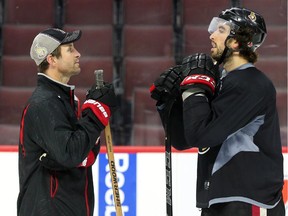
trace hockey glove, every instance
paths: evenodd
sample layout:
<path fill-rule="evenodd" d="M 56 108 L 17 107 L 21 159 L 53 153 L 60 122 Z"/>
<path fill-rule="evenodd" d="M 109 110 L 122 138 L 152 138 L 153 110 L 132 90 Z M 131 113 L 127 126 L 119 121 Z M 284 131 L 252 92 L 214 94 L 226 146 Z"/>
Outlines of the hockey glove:
<path fill-rule="evenodd" d="M 100 149 L 100 137 L 99 137 L 96 142 L 93 148 L 88 154 L 88 155 L 82 162 L 78 167 L 87 167 L 92 166 L 95 162 L 99 153 Z"/>
<path fill-rule="evenodd" d="M 182 72 L 183 80 L 180 85 L 182 92 L 186 91 L 188 88 L 192 92 L 197 92 L 197 91 L 205 93 L 209 98 L 213 96 L 215 92 L 215 88 L 220 78 L 220 75 L 218 65 L 214 65 L 213 61 L 211 57 L 203 53 L 198 53 L 188 56 L 183 59 L 181 68 Z"/>
<path fill-rule="evenodd" d="M 105 84 L 104 86 L 100 88 L 96 88 L 96 86 L 92 86 L 92 88 L 87 92 L 86 99 L 82 107 L 82 114 L 83 116 L 88 115 L 92 115 L 96 116 L 103 126 L 107 126 L 107 125 L 112 114 L 116 111 L 117 107 L 117 99 L 112 84 Z"/>
<path fill-rule="evenodd" d="M 182 82 L 181 69 L 180 71 L 181 66 L 175 66 L 165 71 L 161 74 L 159 78 L 157 78 L 150 88 L 151 97 L 157 101 L 159 105 L 160 104 L 164 103 L 172 99 L 174 99 L 181 95 L 180 86 L 181 80 Z"/>

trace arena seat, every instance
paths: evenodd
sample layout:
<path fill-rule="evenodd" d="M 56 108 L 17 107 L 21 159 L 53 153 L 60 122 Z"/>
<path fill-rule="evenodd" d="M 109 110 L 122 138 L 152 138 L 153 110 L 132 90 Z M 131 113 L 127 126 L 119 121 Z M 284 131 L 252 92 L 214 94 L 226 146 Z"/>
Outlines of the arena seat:
<path fill-rule="evenodd" d="M 32 87 L 36 86 L 37 77 L 37 68 L 33 60 L 28 56 L 3 56 L 2 59 L 2 67 L 3 71 L 2 78 L 2 86 L 19 87 Z"/>
<path fill-rule="evenodd" d="M 31 94 L 33 90 L 33 88 L 19 88 L 21 87 L 15 88 L 5 87 L 1 87 L 0 90 L 0 101 L 6 102 L 0 104 L 0 116 L 1 116 L 0 120 L 0 124 L 9 122 L 11 124 L 19 124 L 20 122 L 22 112 L 26 102 L 28 98 Z"/>
<path fill-rule="evenodd" d="M 211 45 L 210 39 L 209 38 L 209 34 L 206 28 L 202 26 L 185 25 L 184 28 L 184 34 L 185 42 L 184 51 L 184 55 L 189 55 L 197 52 L 210 53 Z"/>
<path fill-rule="evenodd" d="M 130 25 L 171 25 L 172 23 L 172 1 L 162 0 L 147 0 L 143 1 L 137 0 L 124 0 L 124 18 L 125 24 Z"/>
<path fill-rule="evenodd" d="M 151 85 L 159 75 L 167 69 L 171 67 L 175 64 L 174 59 L 170 57 L 126 57 L 124 62 L 125 68 L 125 94 L 127 98 L 131 98 L 133 91 L 135 87 L 144 87 L 148 90 Z"/>
<path fill-rule="evenodd" d="M 211 1 L 209 0 L 183 0 L 184 19 L 184 23 L 188 25 L 206 25 L 208 26 L 212 18 L 219 15 L 221 11 L 231 7 L 226 0 Z M 256 11 L 266 18 L 265 19 L 266 25 L 287 25 L 287 1 L 279 0 L 266 0 L 265 3 L 261 0 L 253 0 L 255 1 L 247 0 L 242 0 L 241 3 L 243 7 Z"/>
<path fill-rule="evenodd" d="M 282 146 L 287 146 L 287 140 L 288 134 L 287 133 L 288 129 L 286 124 L 285 126 L 280 127 L 281 142 Z"/>
<path fill-rule="evenodd" d="M 160 126 L 139 125 L 137 125 L 136 123 L 133 127 L 132 140 L 133 145 L 138 146 L 152 146 L 150 145 L 157 146 L 162 146 L 165 144 L 165 140 L 164 129 Z"/>
<path fill-rule="evenodd" d="M 5 23 L 14 24 L 45 24 L 50 25 L 54 23 L 55 9 L 55 1 L 42 1 L 36 0 L 38 1 L 32 0 L 6 0 L 5 3 Z"/>
<path fill-rule="evenodd" d="M 1 133 L 0 140 L 0 145 L 14 145 L 18 144 L 19 140 L 19 138 L 20 124 L 0 124 L 0 135 Z"/>
<path fill-rule="evenodd" d="M 209 24 L 211 20 L 214 16 L 218 16 L 220 12 L 224 9 L 226 9 L 228 4 L 227 0 L 220 0 L 216 1 L 206 0 L 192 0 L 194 1 L 188 0 L 183 0 L 183 21 L 185 25 L 203 26 L 203 25 L 208 27 Z"/>
<path fill-rule="evenodd" d="M 65 26 L 65 30 L 70 31 L 77 29 L 82 29 L 82 39 L 74 43 L 77 44 L 77 47 L 83 56 L 93 55 L 100 56 L 112 56 L 112 26 Z M 47 28 L 52 26 L 38 25 L 10 25 L 8 24 L 3 26 L 3 39 L 5 42 L 3 46 L 3 55 L 29 55 L 30 49 L 33 39 L 38 33 Z"/>
<path fill-rule="evenodd" d="M 34 62 L 30 57 L 26 56 L 4 56 L 2 59 L 3 71 L 5 71 L 2 76 L 2 84 L 5 86 L 26 87 L 24 86 L 32 87 L 36 86 L 37 77 L 37 68 Z M 104 69 L 104 79 L 108 82 L 112 82 L 113 70 L 112 57 L 81 57 L 80 60 L 81 72 L 79 75 L 72 77 L 70 83 L 77 86 L 82 87 L 90 87 L 90 85 L 94 84 L 94 71 L 97 69 Z"/>
<path fill-rule="evenodd" d="M 77 25 L 65 25 L 64 30 L 68 31 L 72 31 L 78 29 L 82 31 L 81 39 L 80 40 L 75 42 L 75 46 L 78 51 L 80 52 L 83 57 L 92 56 L 112 56 L 112 26 L 104 25 L 87 26 Z"/>
<path fill-rule="evenodd" d="M 173 9 L 173 1 L 161 0 L 123 0 L 123 70 L 125 97 L 132 105 L 132 111 L 134 124 L 132 130 L 133 145 L 164 145 L 164 132 L 154 102 L 150 97 L 149 88 L 161 72 L 175 65 L 174 54 Z M 0 142 L 7 140 L 4 144 L 18 144 L 19 121 L 23 105 L 36 85 L 37 68 L 29 56 L 30 46 L 35 35 L 44 29 L 55 25 L 56 10 L 55 3 L 60 1 L 18 0 L 5 0 L 5 13 L 3 29 L 3 53 L 1 62 L 2 72 L 0 92 L 0 99 L 6 103 L 0 105 Z M 104 81 L 112 82 L 113 76 L 113 21 L 114 17 L 113 12 L 114 8 L 113 1 L 101 0 L 65 0 L 63 5 L 64 13 L 64 30 L 69 30 L 81 29 L 83 33 L 81 40 L 75 42 L 75 46 L 81 54 L 80 63 L 82 69 L 80 74 L 71 78 L 70 84 L 76 85 L 75 91 L 81 102 L 85 100 L 86 91 L 95 81 L 93 73 L 95 69 L 104 69 Z M 279 0 L 267 0 L 264 4 L 262 0 L 242 0 L 243 6 L 262 13 L 266 20 L 268 36 L 259 51 L 259 61 L 257 65 L 275 84 L 277 91 L 277 104 L 281 126 L 281 134 L 283 141 L 282 145 L 287 145 L 287 1 Z M 184 55 L 188 55 L 198 52 L 210 53 L 211 45 L 207 29 L 212 17 L 219 15 L 220 11 L 230 7 L 230 2 L 223 0 L 216 1 L 206 0 L 183 0 L 183 29 L 184 39 L 183 43 Z"/>
<path fill-rule="evenodd" d="M 280 25 L 287 26 L 287 1 L 279 0 L 265 0 L 265 2 L 262 0 L 252 0 L 254 1 L 248 0 L 242 0 L 243 2 L 242 1 L 243 6 L 256 12 L 260 13 L 265 19 L 266 24 L 267 26 Z"/>
<path fill-rule="evenodd" d="M 287 49 L 285 49 L 285 47 L 287 48 L 287 26 L 280 26 L 268 25 L 267 28 L 267 36 L 265 40 L 261 46 L 257 51 L 260 55 L 260 60 L 262 56 L 270 56 L 272 57 L 279 56 L 279 57 L 287 55 Z"/>
<path fill-rule="evenodd" d="M 95 57 L 91 56 L 86 57 L 82 56 L 84 57 L 80 57 L 80 64 L 81 70 L 80 74 L 72 77 L 71 78 L 69 83 L 75 85 L 77 86 L 75 87 L 81 87 L 90 88 L 95 82 L 95 78 L 94 71 L 97 69 L 103 69 L 104 73 L 104 81 L 109 82 L 111 83 L 113 78 L 113 66 L 112 57 Z"/>
<path fill-rule="evenodd" d="M 105 25 L 109 24 L 109 26 L 112 22 L 113 16 L 113 1 L 101 0 L 81 0 L 83 1 L 75 0 L 66 0 L 64 5 L 65 11 L 65 24 L 70 25 Z"/>
<path fill-rule="evenodd" d="M 255 65 L 264 73 L 271 79 L 274 84 L 276 88 L 286 88 L 287 86 L 287 58 L 285 57 L 266 57 L 261 58 L 261 55 L 258 61 Z"/>
<path fill-rule="evenodd" d="M 173 42 L 173 37 L 172 26 L 128 26 L 128 25 L 124 27 L 124 55 L 127 56 L 172 56 Z"/>
<path fill-rule="evenodd" d="M 135 124 L 156 125 L 161 125 L 161 121 L 155 106 L 156 102 L 156 101 L 151 98 L 150 95 L 149 89 L 145 88 L 139 88 L 135 88 L 135 89 L 133 93 L 133 102 L 134 106 L 133 121 Z"/>
<path fill-rule="evenodd" d="M 279 119 L 280 125 L 280 127 L 284 127 L 285 125 L 287 128 L 287 88 L 283 88 L 285 89 L 278 89 L 277 92 L 277 106 Z"/>
<path fill-rule="evenodd" d="M 30 54 L 30 48 L 33 40 L 36 35 L 41 31 L 52 26 L 47 25 L 22 25 L 4 24 L 3 27 L 3 42 L 4 40 L 3 47 L 3 55 L 24 55 L 29 56 Z"/>

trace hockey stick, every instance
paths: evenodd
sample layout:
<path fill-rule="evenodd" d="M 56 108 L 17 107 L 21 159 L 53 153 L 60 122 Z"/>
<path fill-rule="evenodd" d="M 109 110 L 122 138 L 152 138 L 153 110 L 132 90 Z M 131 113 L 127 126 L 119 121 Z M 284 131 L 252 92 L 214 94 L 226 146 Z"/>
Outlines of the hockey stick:
<path fill-rule="evenodd" d="M 168 103 L 166 108 L 168 112 L 164 112 L 168 115 L 163 118 L 166 119 L 164 126 L 165 132 L 165 160 L 166 178 L 166 216 L 173 216 L 172 189 L 172 159 L 171 148 L 170 129 L 171 125 L 166 122 L 169 120 L 171 110 L 174 103 L 174 100 L 173 100 Z"/>
<path fill-rule="evenodd" d="M 110 171 L 110 174 L 112 185 L 113 194 L 115 207 L 116 212 L 116 216 L 122 216 L 122 209 L 120 196 L 118 184 L 118 180 L 116 171 L 114 155 L 113 149 L 113 145 L 111 131 L 109 121 L 108 124 L 105 128 L 105 132 L 106 144 L 108 159 Z M 103 70 L 95 70 L 94 75 L 95 73 L 96 83 L 96 87 L 99 88 L 103 86 L 104 85 L 103 76 Z"/>
<path fill-rule="evenodd" d="M 171 145 L 171 141 L 169 137 L 169 135 L 170 129 L 169 129 L 167 124 L 166 123 L 165 130 L 165 158 L 166 176 L 166 212 L 167 216 L 171 216 L 173 215 L 172 194 L 172 164 Z M 169 107 L 168 117 L 169 119 L 171 109 L 173 104 L 172 103 Z"/>
<path fill-rule="evenodd" d="M 173 215 L 172 200 L 172 166 L 171 147 L 170 138 L 169 140 L 166 134 L 165 139 L 165 158 L 166 176 L 166 214 L 167 216 L 171 216 Z"/>

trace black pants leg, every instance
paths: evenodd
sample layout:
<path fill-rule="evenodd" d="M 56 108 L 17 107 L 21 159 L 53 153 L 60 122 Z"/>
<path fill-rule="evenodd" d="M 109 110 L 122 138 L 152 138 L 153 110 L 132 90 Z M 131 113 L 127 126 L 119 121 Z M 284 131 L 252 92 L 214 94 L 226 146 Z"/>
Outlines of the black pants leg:
<path fill-rule="evenodd" d="M 252 205 L 250 204 L 245 203 L 241 202 L 233 202 L 229 203 L 224 203 L 212 205 L 211 207 L 206 209 L 202 209 L 202 211 L 201 216 L 261 216 L 252 213 Z M 285 208 L 283 200 L 282 200 L 272 209 L 268 209 L 267 212 L 267 216 L 285 216 Z"/>

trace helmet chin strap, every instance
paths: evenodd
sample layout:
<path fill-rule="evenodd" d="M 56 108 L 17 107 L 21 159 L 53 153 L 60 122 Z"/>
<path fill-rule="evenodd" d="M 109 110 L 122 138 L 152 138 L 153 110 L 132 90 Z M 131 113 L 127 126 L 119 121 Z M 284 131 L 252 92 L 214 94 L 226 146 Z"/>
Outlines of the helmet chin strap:
<path fill-rule="evenodd" d="M 224 60 L 228 51 L 228 47 L 226 45 L 225 48 L 220 58 L 217 62 L 216 65 L 218 65 L 218 66 L 223 63 Z"/>
<path fill-rule="evenodd" d="M 227 53 L 229 49 L 227 46 L 227 42 L 231 37 L 232 39 L 232 35 L 228 35 L 226 39 L 225 40 L 224 45 L 225 43 L 225 47 L 223 52 L 220 58 L 217 62 L 216 65 L 220 66 L 218 65 L 222 64 L 226 57 Z"/>

